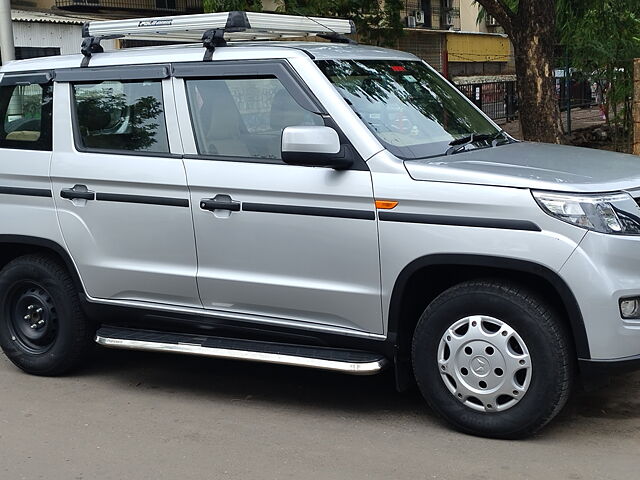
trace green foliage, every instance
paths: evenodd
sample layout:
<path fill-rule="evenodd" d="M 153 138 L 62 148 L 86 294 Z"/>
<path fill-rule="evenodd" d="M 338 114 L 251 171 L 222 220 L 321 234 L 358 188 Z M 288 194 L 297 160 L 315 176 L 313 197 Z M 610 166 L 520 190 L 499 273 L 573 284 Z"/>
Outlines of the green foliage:
<path fill-rule="evenodd" d="M 514 13 L 518 11 L 519 0 L 504 0 L 505 5 L 511 9 Z M 478 24 L 484 20 L 488 15 L 487 11 L 481 6 L 478 11 L 476 22 Z M 478 4 L 479 2 L 477 0 L 473 0 L 473 4 Z"/>
<path fill-rule="evenodd" d="M 633 58 L 640 58 L 640 2 L 636 0 L 558 0 L 558 23 L 560 40 L 569 52 L 572 66 L 587 75 L 605 91 L 605 101 L 607 120 L 613 127 L 614 141 L 618 149 L 625 150 L 630 148 L 632 125 L 633 69 Z"/>
<path fill-rule="evenodd" d="M 392 46 L 396 44 L 397 40 L 403 33 L 403 24 L 400 17 L 400 13 L 405 3 L 401 0 L 387 0 L 383 2 L 376 0 L 281 0 L 279 10 L 285 13 L 303 15 L 347 18 L 353 20 L 356 26 L 360 41 L 367 43 L 378 45 Z"/>
<path fill-rule="evenodd" d="M 203 0 L 203 6 L 204 12 L 210 13 L 211 12 L 240 11 L 262 11 L 262 4 L 261 0 Z"/>

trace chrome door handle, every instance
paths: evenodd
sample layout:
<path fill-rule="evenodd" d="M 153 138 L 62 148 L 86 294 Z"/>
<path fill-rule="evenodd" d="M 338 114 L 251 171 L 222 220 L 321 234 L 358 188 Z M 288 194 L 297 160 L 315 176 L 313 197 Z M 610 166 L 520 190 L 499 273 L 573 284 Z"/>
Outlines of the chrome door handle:
<path fill-rule="evenodd" d="M 217 210 L 240 211 L 241 207 L 241 203 L 236 201 L 231 200 L 227 195 L 219 195 L 215 197 L 207 199 L 202 199 L 200 202 L 200 208 L 204 210 L 212 211 Z"/>
<path fill-rule="evenodd" d="M 60 193 L 60 196 L 65 199 L 73 200 L 74 199 L 95 200 L 95 192 L 89 191 L 85 185 L 76 185 L 72 188 L 63 189 Z"/>

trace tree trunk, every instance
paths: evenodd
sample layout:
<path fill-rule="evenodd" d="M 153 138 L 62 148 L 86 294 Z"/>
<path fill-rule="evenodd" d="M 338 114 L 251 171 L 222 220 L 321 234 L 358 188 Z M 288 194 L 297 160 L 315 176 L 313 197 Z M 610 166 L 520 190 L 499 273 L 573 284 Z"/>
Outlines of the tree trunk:
<path fill-rule="evenodd" d="M 520 33 L 513 38 L 514 47 L 520 122 L 522 135 L 525 140 L 550 143 L 560 143 L 562 138 L 558 101 L 553 74 L 553 40 L 547 46 L 543 40 L 544 34 L 535 32 L 536 28 L 529 28 L 527 32 Z"/>
<path fill-rule="evenodd" d="M 477 0 L 481 5 L 498 21 L 510 38 L 514 46 L 521 131 L 525 140 L 553 143 L 561 143 L 562 131 L 560 123 L 560 116 L 552 65 L 554 53 L 556 15 L 555 0 L 519 0 L 515 11 L 509 5 L 517 2 L 507 0 Z"/>

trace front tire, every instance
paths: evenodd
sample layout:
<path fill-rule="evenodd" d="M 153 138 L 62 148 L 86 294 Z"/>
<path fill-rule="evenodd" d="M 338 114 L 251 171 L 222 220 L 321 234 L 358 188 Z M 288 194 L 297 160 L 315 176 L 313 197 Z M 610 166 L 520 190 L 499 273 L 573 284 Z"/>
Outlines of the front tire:
<path fill-rule="evenodd" d="M 26 255 L 9 262 L 0 273 L 0 346 L 8 358 L 17 366 L 25 372 L 37 375 L 50 376 L 61 375 L 80 365 L 91 347 L 94 332 L 82 311 L 76 287 L 66 268 L 56 259 L 47 255 Z"/>
<path fill-rule="evenodd" d="M 423 313 L 415 330 L 412 348 L 412 357 L 415 377 L 421 392 L 432 408 L 458 429 L 466 433 L 495 438 L 522 438 L 533 434 L 549 422 L 562 408 L 568 399 L 572 378 L 570 342 L 566 331 L 557 314 L 532 292 L 497 281 L 470 281 L 452 287 L 436 298 Z"/>

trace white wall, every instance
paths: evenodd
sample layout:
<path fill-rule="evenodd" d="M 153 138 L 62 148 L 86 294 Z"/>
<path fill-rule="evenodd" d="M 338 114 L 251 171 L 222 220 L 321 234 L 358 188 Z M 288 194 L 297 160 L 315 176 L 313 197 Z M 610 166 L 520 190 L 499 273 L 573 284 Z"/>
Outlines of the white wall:
<path fill-rule="evenodd" d="M 461 30 L 471 32 L 488 32 L 484 21 L 478 25 L 476 22 L 480 6 L 476 3 L 474 4 L 473 0 L 460 0 L 460 16 Z"/>
<path fill-rule="evenodd" d="M 80 47 L 82 40 L 82 25 L 76 25 L 49 23 L 23 22 L 14 21 L 13 24 L 15 43 L 15 47 L 59 47 L 62 55 L 69 54 L 76 54 L 80 53 Z M 103 46 L 106 50 L 115 49 L 115 44 L 113 40 L 102 41 Z"/>

